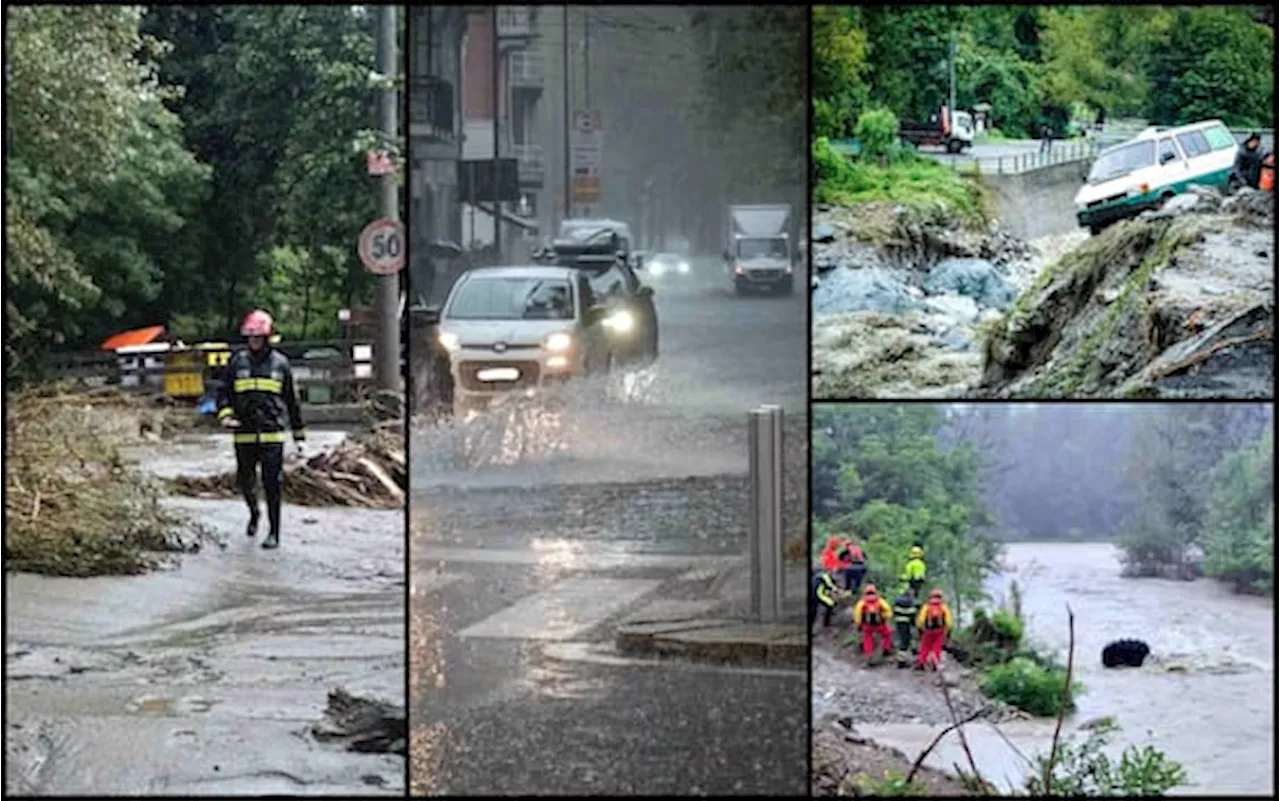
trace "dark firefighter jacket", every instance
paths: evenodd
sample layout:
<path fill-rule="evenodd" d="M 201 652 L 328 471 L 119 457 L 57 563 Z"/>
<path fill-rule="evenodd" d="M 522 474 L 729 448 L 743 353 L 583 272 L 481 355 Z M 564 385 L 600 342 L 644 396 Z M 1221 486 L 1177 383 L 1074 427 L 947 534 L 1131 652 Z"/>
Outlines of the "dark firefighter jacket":
<path fill-rule="evenodd" d="M 1260 146 L 1252 151 L 1241 145 L 1238 149 L 1235 165 L 1235 170 L 1246 185 L 1255 189 L 1259 188 L 1261 173 L 1266 151 Z"/>
<path fill-rule="evenodd" d="M 306 434 L 302 421 L 288 357 L 269 346 L 256 355 L 246 348 L 233 353 L 226 367 L 223 385 L 218 394 L 219 421 L 231 415 L 241 423 L 234 431 L 234 442 L 238 444 L 264 444 L 285 442 L 285 429 L 291 430 L 295 441 L 304 441 Z"/>

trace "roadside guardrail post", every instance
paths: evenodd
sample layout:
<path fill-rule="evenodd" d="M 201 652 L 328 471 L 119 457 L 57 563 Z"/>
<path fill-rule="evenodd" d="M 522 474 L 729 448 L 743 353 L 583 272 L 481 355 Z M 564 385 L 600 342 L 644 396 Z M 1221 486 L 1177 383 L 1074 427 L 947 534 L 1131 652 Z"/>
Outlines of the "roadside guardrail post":
<path fill-rule="evenodd" d="M 751 612 L 760 622 L 775 622 L 781 617 L 783 593 L 783 411 L 779 405 L 765 405 L 749 412 L 749 469 L 750 491 L 749 538 L 751 569 Z"/>

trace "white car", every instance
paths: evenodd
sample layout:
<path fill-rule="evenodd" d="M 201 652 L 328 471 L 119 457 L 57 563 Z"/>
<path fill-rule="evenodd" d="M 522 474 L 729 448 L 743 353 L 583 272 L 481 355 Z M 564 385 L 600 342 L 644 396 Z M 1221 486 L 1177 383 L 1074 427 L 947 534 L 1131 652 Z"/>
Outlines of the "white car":
<path fill-rule="evenodd" d="M 1078 224 L 1096 234 L 1116 221 L 1134 217 L 1146 209 L 1158 208 L 1169 198 L 1184 192 L 1193 183 L 1225 190 L 1231 184 L 1238 147 L 1235 138 L 1220 120 L 1209 120 L 1167 129 L 1148 128 L 1131 140 L 1102 151 L 1090 169 L 1085 184 L 1075 195 Z"/>
<path fill-rule="evenodd" d="M 611 334 L 611 327 L 623 328 L 611 318 L 618 313 L 596 302 L 586 276 L 578 269 L 555 266 L 502 266 L 469 270 L 456 281 L 442 310 L 438 326 L 438 340 L 449 356 L 455 413 L 486 406 L 499 394 L 514 391 L 533 393 L 542 388 L 573 378 L 610 368 L 617 338 Z"/>
<path fill-rule="evenodd" d="M 657 253 L 645 258 L 643 269 L 646 275 L 659 279 L 670 276 L 685 276 L 691 273 L 691 265 L 689 259 L 678 254 L 672 253 Z"/>

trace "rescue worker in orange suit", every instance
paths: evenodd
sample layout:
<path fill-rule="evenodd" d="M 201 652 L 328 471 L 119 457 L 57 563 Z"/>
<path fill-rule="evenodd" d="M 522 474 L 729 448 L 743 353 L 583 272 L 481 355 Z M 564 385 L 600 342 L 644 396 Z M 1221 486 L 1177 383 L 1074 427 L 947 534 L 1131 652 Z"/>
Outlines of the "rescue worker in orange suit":
<path fill-rule="evenodd" d="M 943 657 L 943 648 L 952 629 L 954 620 L 951 611 L 945 603 L 942 591 L 935 588 L 930 594 L 929 601 L 921 608 L 917 618 L 917 626 L 921 632 L 921 640 L 919 657 L 916 666 L 916 670 L 924 670 L 928 664 L 936 671 L 941 665 Z"/>
<path fill-rule="evenodd" d="M 289 429 L 299 450 L 306 437 L 288 358 L 270 345 L 269 339 L 273 332 L 273 318 L 264 310 L 253 310 L 243 321 L 240 332 L 247 339 L 247 348 L 236 351 L 228 360 L 223 387 L 219 391 L 218 418 L 222 426 L 232 431 L 237 463 L 237 482 L 251 513 L 246 531 L 249 538 L 256 535 L 259 523 L 259 510 L 255 489 L 259 464 L 267 503 L 269 531 L 262 543 L 264 549 L 278 548 L 280 538 L 285 429 Z"/>
<path fill-rule="evenodd" d="M 840 554 L 845 565 L 844 569 L 845 589 L 851 593 L 856 594 L 859 590 L 867 572 L 866 557 L 861 547 L 851 540 L 846 540 L 845 548 Z"/>
<path fill-rule="evenodd" d="M 892 615 L 892 610 L 888 603 L 878 595 L 875 585 L 867 584 L 862 597 L 855 606 L 853 612 L 854 625 L 861 630 L 863 635 L 863 654 L 869 661 L 879 649 L 884 654 L 890 653 L 892 648 L 892 634 L 889 622 Z"/>
<path fill-rule="evenodd" d="M 822 569 L 834 575 L 838 575 L 842 573 L 846 566 L 841 554 L 845 547 L 845 542 L 843 538 L 837 535 L 830 535 L 821 554 L 821 563 Z"/>

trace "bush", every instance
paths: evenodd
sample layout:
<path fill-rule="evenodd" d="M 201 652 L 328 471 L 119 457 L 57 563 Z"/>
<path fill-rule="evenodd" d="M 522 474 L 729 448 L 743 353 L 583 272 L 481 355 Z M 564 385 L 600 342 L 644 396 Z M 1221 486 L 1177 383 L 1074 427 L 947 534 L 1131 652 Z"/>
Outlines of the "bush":
<path fill-rule="evenodd" d="M 867 110 L 859 117 L 855 126 L 854 135 L 862 144 L 867 155 L 879 158 L 890 158 L 898 155 L 898 145 L 899 122 L 895 114 L 885 108 Z"/>
<path fill-rule="evenodd" d="M 981 689 L 988 696 L 1017 707 L 1034 715 L 1048 717 L 1057 716 L 1062 709 L 1063 686 L 1066 680 L 1066 670 L 1057 668 L 1046 668 L 1026 656 L 1019 655 L 1004 664 L 996 665 L 987 669 L 980 682 Z M 1071 690 L 1068 694 L 1066 712 L 1075 709 L 1074 696 L 1084 688 L 1078 681 L 1073 681 Z"/>
<path fill-rule="evenodd" d="M 1186 783 L 1186 773 L 1181 764 L 1168 758 L 1164 753 L 1150 746 L 1126 748 L 1118 764 L 1113 762 L 1103 751 L 1111 734 L 1118 729 L 1113 722 L 1107 721 L 1090 732 L 1082 743 L 1071 740 L 1060 742 L 1047 793 L 1043 780 L 1048 755 L 1037 755 L 1034 775 L 1028 778 L 1025 786 L 1031 795 L 1082 796 L 1157 796 Z"/>

